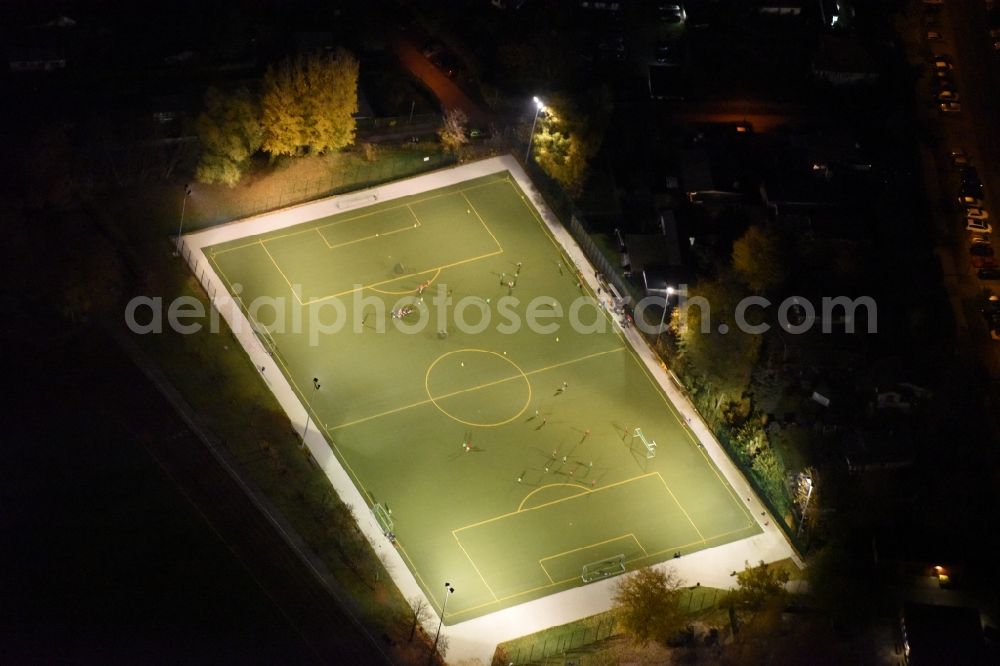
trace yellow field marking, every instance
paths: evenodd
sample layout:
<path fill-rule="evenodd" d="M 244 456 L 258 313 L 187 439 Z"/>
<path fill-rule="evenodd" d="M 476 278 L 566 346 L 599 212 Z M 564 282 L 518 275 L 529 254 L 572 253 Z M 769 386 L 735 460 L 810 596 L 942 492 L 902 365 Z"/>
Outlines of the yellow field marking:
<path fill-rule="evenodd" d="M 328 429 L 332 431 L 352 426 L 413 408 L 433 403 L 430 398 L 365 417 L 333 426 Z M 525 372 L 524 375 L 529 377 L 556 368 L 588 360 L 600 356 L 622 351 L 624 346 L 612 349 L 594 353 L 568 361 L 562 362 L 534 370 Z M 477 390 L 481 388 L 487 388 L 497 384 L 518 379 L 522 375 L 514 375 L 509 377 L 475 386 L 462 389 L 435 397 L 439 400 L 443 400 L 452 396 Z"/>
<path fill-rule="evenodd" d="M 224 248 L 213 252 L 219 254 L 226 253 L 255 245 L 259 242 L 269 242 L 308 233 L 325 227 L 352 221 L 358 219 L 401 208 L 419 204 L 436 199 L 451 196 L 460 195 L 465 192 L 489 186 L 504 181 L 504 179 L 497 179 L 485 183 L 429 196 L 414 200 L 408 200 L 399 204 L 364 213 L 340 220 L 330 222 L 306 229 L 279 234 L 269 235 L 265 238 L 260 238 L 260 235 L 254 240 L 242 245 Z M 297 223 L 291 226 L 298 226 L 316 222 L 316 218 Z M 345 213 L 337 213 L 327 217 L 336 217 Z"/>
<path fill-rule="evenodd" d="M 276 260 L 267 248 L 265 244 L 261 240 L 260 245 L 269 258 L 278 272 L 284 280 L 288 286 L 289 290 L 300 305 L 304 305 L 299 296 L 296 292 L 291 282 L 284 273 Z"/>
<path fill-rule="evenodd" d="M 693 542 L 684 545 L 664 549 L 651 554 L 646 555 L 638 559 L 652 558 L 668 552 L 704 544 L 723 537 L 757 527 L 755 521 L 741 501 L 733 495 L 733 489 L 721 476 L 712 461 L 708 458 L 706 453 L 702 449 L 702 454 L 713 471 L 730 493 L 731 497 L 741 506 L 745 515 L 749 517 L 748 526 L 714 535 L 707 538 L 702 537 L 701 541 Z M 526 373 L 530 375 L 572 363 L 578 362 L 595 356 L 609 353 L 623 349 L 628 348 L 633 358 L 647 377 L 647 380 L 651 382 L 660 393 L 662 400 L 667 404 L 668 408 L 675 416 L 680 421 L 679 415 L 671 402 L 667 398 L 659 385 L 650 374 L 648 370 L 637 356 L 635 352 L 620 334 L 618 336 L 621 341 L 626 344 L 622 347 L 594 354 L 550 366 Z M 350 466 L 345 455 L 340 450 L 333 438 L 329 434 L 331 430 L 344 427 L 376 418 L 423 404 L 427 404 L 430 400 L 426 400 L 420 402 L 398 408 L 356 421 L 349 423 L 336 426 L 332 429 L 324 425 L 324 429 L 328 432 L 327 440 L 337 454 L 338 459 L 342 462 L 354 480 L 358 488 L 364 493 L 368 492 L 360 478 Z M 514 598 L 530 594 L 538 591 L 568 583 L 575 580 L 576 576 L 563 580 L 553 582 L 549 585 L 540 586 L 509 595 L 498 599 L 491 589 L 490 592 L 494 597 L 494 601 L 488 602 L 467 608 L 448 614 L 448 617 L 457 616 L 474 611 L 480 608 L 501 603 Z M 462 192 L 473 189 L 490 186 L 506 181 L 522 199 L 522 202 L 529 211 L 532 216 L 545 232 L 546 235 L 553 244 L 560 252 L 560 256 L 565 257 L 562 251 L 562 248 L 545 225 L 544 222 L 528 203 L 526 198 L 522 195 L 517 187 L 507 178 L 495 180 L 472 187 L 459 190 Z M 232 284 L 214 259 L 216 255 L 238 249 L 244 249 L 252 245 L 259 245 L 264 246 L 264 242 L 258 239 L 253 242 L 219 251 L 213 251 L 209 253 L 213 264 L 219 274 L 229 287 L 230 295 L 232 292 Z M 375 288 L 375 286 L 427 273 L 433 270 L 440 271 L 450 266 L 446 266 L 435 269 L 433 268 L 424 271 L 379 282 L 372 285 L 360 287 L 360 289 L 369 288 Z M 401 544 L 399 546 L 411 569 L 419 580 L 422 586 L 426 589 L 430 589 L 420 575 L 418 569 Z M 276 354 L 275 357 L 283 368 L 288 379 L 293 385 L 300 398 L 304 395 L 291 378 L 290 370 L 281 357 Z M 284 274 L 271 254 L 267 252 L 272 261 L 280 273 L 287 283 L 289 282 L 287 278 Z M 467 260 L 464 260 L 455 265 L 472 261 L 502 253 L 502 251 Z M 420 200 L 422 201 L 444 196 L 448 196 L 457 192 L 449 192 L 443 194 L 424 198 Z M 612 486 L 602 487 L 601 490 L 642 477 L 634 477 L 636 478 L 613 484 Z M 357 290 L 351 290 L 346 292 L 322 299 L 315 300 L 322 300 L 350 293 Z M 453 531 L 453 536 L 458 540 L 455 533 L 460 530 L 475 526 L 471 525 Z M 534 508 L 540 508 L 552 503 L 547 503 Z M 580 495 L 575 495 L 564 499 L 571 499 Z M 666 484 L 661 475 L 661 480 L 666 487 Z M 469 558 L 474 568 L 476 564 Z M 683 507 L 677 502 L 678 506 L 684 511 Z M 486 227 L 488 232 L 492 235 L 492 232 Z M 508 379 L 516 379 L 517 375 Z M 692 520 L 693 527 L 698 531 Z M 464 390 L 475 390 L 475 386 L 471 389 Z M 610 320 L 610 315 L 605 314 Z M 297 293 L 295 298 L 299 299 Z M 298 233 L 304 233 L 307 231 L 303 231 Z M 462 546 L 463 552 L 466 550 Z M 690 432 L 687 436 L 691 437 Z M 490 521 L 481 521 L 485 523 Z M 688 516 L 689 521 L 692 519 Z M 571 261 L 569 265 L 573 265 Z M 592 491 L 584 489 L 588 492 Z M 669 486 L 667 488 L 669 493 Z M 699 530 L 699 537 L 701 535 Z M 478 574 L 478 567 L 476 569 Z M 434 600 L 432 595 L 432 602 Z M 267 251 L 266 247 L 263 248 Z M 467 551 L 466 555 L 468 559 Z M 549 578 L 551 582 L 551 576 Z M 676 498 L 674 497 L 676 503 Z"/>
<path fill-rule="evenodd" d="M 412 231 L 420 226 L 418 221 L 414 226 L 407 226 L 388 231 L 384 231 L 336 244 L 331 244 L 323 237 L 328 249 L 333 250 L 350 245 L 366 241 L 372 240 L 376 238 L 388 236 L 407 231 Z"/>
<path fill-rule="evenodd" d="M 552 582 L 551 576 L 547 571 L 544 565 L 544 561 L 561 557 L 576 552 L 605 545 L 612 542 L 617 541 L 631 537 L 643 552 L 643 557 L 647 557 L 648 553 L 641 543 L 633 533 L 627 533 L 620 536 L 608 539 L 595 543 L 575 548 L 539 559 L 538 563 Z"/>
<path fill-rule="evenodd" d="M 443 414 L 462 424 L 479 427 L 497 427 L 507 424 L 521 416 L 531 403 L 532 393 L 531 383 L 524 371 L 512 360 L 506 356 L 489 350 L 467 348 L 444 353 L 434 360 L 429 366 L 425 374 L 425 391 L 432 404 Z M 474 352 L 492 355 L 510 364 L 519 373 L 519 377 L 523 378 L 528 390 L 524 405 L 512 416 L 505 420 L 492 423 L 477 423 L 464 420 L 455 416 L 443 408 L 438 402 L 454 395 L 484 388 L 488 386 L 507 382 L 518 377 L 503 379 L 465 389 L 460 390 L 435 398 L 430 391 L 429 382 L 432 371 L 440 361 L 453 354 Z"/>
<path fill-rule="evenodd" d="M 568 262 L 568 264 L 575 266 L 573 262 L 569 261 L 561 244 L 560 245 L 546 225 L 544 221 L 535 209 L 534 206 L 529 204 L 527 197 L 514 182 L 509 179 L 495 181 L 498 183 L 506 182 L 513 191 L 517 198 L 519 198 L 524 206 L 532 217 L 539 225 L 543 229 L 544 234 L 557 249 L 560 257 Z"/>
<path fill-rule="evenodd" d="M 448 616 L 458 616 L 475 611 L 488 606 L 500 604 L 515 598 L 567 584 L 579 580 L 579 575 L 559 580 L 546 585 L 539 586 L 501 597 L 493 601 L 486 602 L 455 611 Z M 674 553 L 695 546 L 703 545 L 708 542 L 748 528 L 741 528 L 709 537 L 707 540 L 697 541 L 669 547 L 640 557 L 625 559 L 626 564 L 654 558 L 666 553 Z"/>
<path fill-rule="evenodd" d="M 371 290 L 384 295 L 400 295 L 413 294 L 417 291 L 412 288 L 404 290 L 385 290 L 374 287 L 367 287 Z M 432 271 L 436 271 L 434 276 L 426 281 L 427 286 L 435 282 L 440 276 L 442 272 L 442 269 L 430 269 L 419 274 L 422 275 Z M 404 278 L 396 278 L 400 280 Z"/>
<path fill-rule="evenodd" d="M 426 583 L 420 575 L 419 571 L 397 537 L 395 544 L 409 564 L 409 567 L 425 590 L 429 590 L 431 589 Z M 436 601 L 430 593 L 428 596 L 433 604 Z M 440 612 L 441 608 L 439 604 L 438 611 Z"/>
<path fill-rule="evenodd" d="M 453 536 L 461 549 L 466 556 L 486 588 L 494 598 L 495 601 L 499 599 L 487 582 L 473 560 L 453 531 Z"/>
<path fill-rule="evenodd" d="M 620 536 L 604 540 L 596 543 L 583 546 L 569 550 L 553 555 L 547 556 L 538 560 L 539 565 L 549 579 L 551 583 L 555 583 L 551 576 L 544 565 L 544 561 L 584 550 L 601 546 L 612 542 L 631 537 L 643 552 L 645 556 L 649 556 L 645 549 L 633 533 L 627 533 Z"/>
<path fill-rule="evenodd" d="M 584 489 L 589 493 L 599 493 L 610 489 L 619 486 L 653 476 L 659 476 L 659 472 L 650 472 L 645 474 L 640 475 L 594 489 Z M 452 530 L 454 532 L 462 531 L 489 523 L 504 519 L 522 512 L 520 508 L 519 510 L 506 513 Z M 581 496 L 581 494 L 561 498 L 523 509 L 523 512 L 533 511 L 576 498 Z"/>
<path fill-rule="evenodd" d="M 573 488 L 583 491 L 570 497 L 570 498 L 579 496 L 591 491 L 577 484 L 569 483 L 553 483 L 551 484 L 547 484 L 533 490 L 524 497 L 518 507 L 517 512 L 520 512 L 523 508 L 525 502 L 534 494 L 547 488 L 564 486 Z"/>
<path fill-rule="evenodd" d="M 285 274 L 276 260 L 266 248 L 267 243 L 302 234 L 317 232 L 328 249 L 335 249 L 342 246 L 373 239 L 374 235 L 332 246 L 323 235 L 320 229 L 389 211 L 405 207 L 409 209 L 418 225 L 423 226 L 412 207 L 430 200 L 451 196 L 462 196 L 471 207 L 465 192 L 503 182 L 503 178 L 476 185 L 425 197 L 343 219 L 307 229 L 264 237 L 260 236 L 247 243 L 212 251 L 212 256 L 259 245 L 264 249 L 300 305 L 305 306 L 348 295 L 368 288 L 384 294 L 378 287 L 389 283 L 435 271 L 439 273 L 445 269 L 489 258 L 503 253 L 503 248 L 483 219 L 475 212 L 478 219 L 498 247 L 496 251 L 446 264 L 345 290 L 331 295 L 304 300 L 291 287 L 291 282 Z M 405 227 L 378 235 L 385 236 L 413 229 L 413 227 Z M 394 294 L 409 292 L 388 292 Z"/>
<path fill-rule="evenodd" d="M 502 252 L 503 248 L 489 227 L 480 215 L 475 207 L 463 191 L 461 194 L 465 200 L 484 228 L 491 237 Z"/>
<path fill-rule="evenodd" d="M 496 251 L 431 268 L 364 285 L 345 290 L 331 295 L 311 299 L 302 303 L 302 305 L 309 305 L 335 298 L 342 297 L 366 289 L 372 289 L 377 291 L 376 287 L 407 278 L 413 277 L 424 274 L 433 270 L 442 270 L 477 261 L 502 254 L 503 249 Z"/>
<path fill-rule="evenodd" d="M 663 477 L 658 472 L 657 474 L 661 480 L 665 488 L 687 519 L 698 535 L 700 539 L 704 542 L 705 538 L 684 507 L 676 497 Z"/>
<path fill-rule="evenodd" d="M 633 349 L 629 347 L 630 355 L 654 390 L 668 408 L 669 412 L 673 415 L 680 425 L 682 430 L 700 452 L 709 467 L 726 490 L 730 497 L 746 516 L 753 520 L 753 516 L 737 495 L 731 485 L 722 476 L 714 462 L 709 457 L 704 449 L 690 431 L 684 427 L 684 422 L 678 410 L 668 398 L 663 388 L 655 379 Z"/>

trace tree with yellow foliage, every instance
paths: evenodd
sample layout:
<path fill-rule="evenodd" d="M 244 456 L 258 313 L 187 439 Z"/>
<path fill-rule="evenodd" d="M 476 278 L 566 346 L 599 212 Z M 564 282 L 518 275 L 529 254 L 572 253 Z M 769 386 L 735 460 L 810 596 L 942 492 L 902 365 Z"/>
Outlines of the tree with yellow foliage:
<path fill-rule="evenodd" d="M 286 60 L 268 69 L 265 75 L 261 101 L 262 121 L 264 132 L 263 149 L 272 156 L 312 154 L 321 154 L 349 146 L 354 142 L 356 125 L 353 115 L 358 111 L 357 95 L 358 61 L 347 50 L 339 49 L 335 54 L 321 53 Z"/>

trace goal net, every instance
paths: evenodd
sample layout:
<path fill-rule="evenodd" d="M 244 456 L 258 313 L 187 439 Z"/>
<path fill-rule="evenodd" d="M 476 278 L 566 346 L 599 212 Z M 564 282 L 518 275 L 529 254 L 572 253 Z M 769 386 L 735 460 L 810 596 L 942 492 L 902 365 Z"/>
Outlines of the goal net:
<path fill-rule="evenodd" d="M 642 443 L 646 450 L 646 455 L 647 459 L 655 457 L 657 445 L 655 441 L 648 439 L 640 428 L 635 428 L 633 436 L 634 438 L 638 438 Z"/>
<path fill-rule="evenodd" d="M 393 534 L 394 523 L 393 522 L 390 511 L 384 507 L 380 503 L 376 503 L 372 508 L 372 512 L 384 535 L 388 537 Z"/>
<path fill-rule="evenodd" d="M 619 575 L 625 572 L 625 557 L 623 553 L 615 556 L 607 558 L 583 565 L 581 576 L 584 584 L 612 576 Z"/>

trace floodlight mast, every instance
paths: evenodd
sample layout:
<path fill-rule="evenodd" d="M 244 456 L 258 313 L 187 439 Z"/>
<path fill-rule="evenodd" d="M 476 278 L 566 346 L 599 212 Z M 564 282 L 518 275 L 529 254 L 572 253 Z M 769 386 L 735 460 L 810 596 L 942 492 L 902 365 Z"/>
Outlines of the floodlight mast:
<path fill-rule="evenodd" d="M 537 96 L 533 97 L 533 101 L 536 107 L 528 144 L 525 157 L 525 164 L 527 164 L 530 158 L 532 144 L 538 117 L 540 113 L 545 109 L 545 105 L 540 100 Z"/>
<path fill-rule="evenodd" d="M 302 436 L 302 441 L 300 445 L 300 449 L 304 449 L 306 446 L 306 436 L 310 427 L 312 411 L 311 410 L 311 404 L 316 393 L 321 387 L 321 385 L 318 379 L 314 377 L 312 381 L 314 389 L 307 403 L 306 409 L 307 413 L 307 419 Z"/>
<path fill-rule="evenodd" d="M 192 188 L 188 185 L 185 185 L 185 193 L 182 202 L 182 206 L 177 237 L 175 250 L 172 256 L 179 256 L 181 249 L 181 242 L 187 199 L 193 192 Z"/>
<path fill-rule="evenodd" d="M 447 582 L 445 583 L 446 595 L 439 619 L 439 623 L 430 655 L 428 661 L 429 666 L 434 663 L 434 657 L 437 652 L 437 648 L 444 617 L 448 601 L 451 595 L 455 590 L 453 586 Z"/>

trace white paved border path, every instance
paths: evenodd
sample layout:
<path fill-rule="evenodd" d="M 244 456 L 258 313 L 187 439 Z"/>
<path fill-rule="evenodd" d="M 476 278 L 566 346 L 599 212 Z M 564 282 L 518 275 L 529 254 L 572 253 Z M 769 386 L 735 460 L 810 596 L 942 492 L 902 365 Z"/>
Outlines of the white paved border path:
<path fill-rule="evenodd" d="M 184 235 L 181 240 L 184 257 L 209 294 L 213 302 L 257 367 L 261 368 L 274 395 L 298 430 L 304 429 L 307 411 L 272 359 L 256 339 L 250 325 L 205 256 L 204 248 L 224 242 L 264 233 L 384 201 L 420 193 L 503 171 L 509 171 L 535 206 L 550 230 L 596 293 L 595 269 L 549 208 L 515 159 L 509 155 L 446 169 L 362 191 L 327 198 Z M 623 333 L 729 483 L 748 505 L 764 533 L 748 538 L 697 552 L 658 566 L 671 566 L 687 584 L 727 588 L 733 585 L 732 571 L 741 569 L 745 562 L 770 561 L 791 558 L 802 564 L 753 491 L 640 335 L 632 328 Z M 477 658 L 488 664 L 497 643 L 610 609 L 614 578 L 561 592 L 447 627 L 442 632 L 450 638 L 449 661 Z M 405 597 L 425 596 L 397 550 L 388 543 L 366 504 L 321 433 L 315 428 L 309 431 L 306 444 L 342 500 L 353 508 L 361 528 L 376 549 L 385 555 L 394 580 Z"/>

